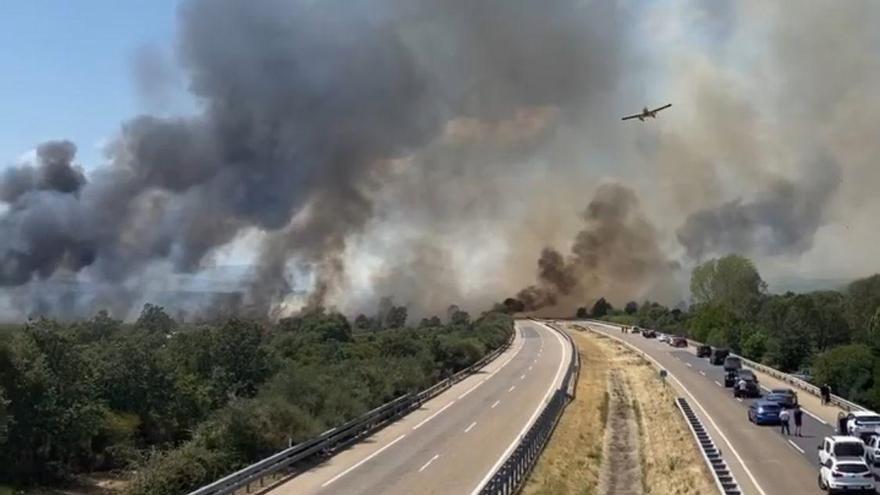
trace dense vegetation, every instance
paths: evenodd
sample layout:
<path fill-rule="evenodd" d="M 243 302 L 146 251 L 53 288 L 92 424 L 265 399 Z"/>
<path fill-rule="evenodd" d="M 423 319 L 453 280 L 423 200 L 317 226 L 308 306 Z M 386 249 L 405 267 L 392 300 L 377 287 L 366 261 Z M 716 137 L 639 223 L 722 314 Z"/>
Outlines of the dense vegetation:
<path fill-rule="evenodd" d="M 728 346 L 742 355 L 789 372 L 809 371 L 815 384 L 829 383 L 836 394 L 875 409 L 880 409 L 880 274 L 857 280 L 838 291 L 826 290 L 800 294 L 767 294 L 765 284 L 752 262 L 744 257 L 732 255 L 703 263 L 694 270 L 691 277 L 692 305 L 688 308 L 668 308 L 654 302 L 628 303 L 623 311 L 612 308 L 602 299 L 590 310 L 579 308 L 579 314 L 603 315 L 610 320 L 653 328 L 669 333 L 682 334 L 711 345 Z"/>
<path fill-rule="evenodd" d="M 359 316 L 353 325 L 338 313 L 316 311 L 272 324 L 234 319 L 214 324 L 179 325 L 159 308 L 148 304 L 135 324 L 124 324 L 101 313 L 88 321 L 65 324 L 43 319 L 0 329 L 0 481 L 18 484 L 61 480 L 84 471 L 138 468 L 130 494 L 178 494 L 288 445 L 303 440 L 407 392 L 418 391 L 476 361 L 488 351 L 501 345 L 510 335 L 513 320 L 505 314 L 490 311 L 472 323 L 468 314 L 452 306 L 445 324 L 438 318 L 425 319 L 416 327 L 406 326 L 406 308 L 389 305 L 376 317 Z"/>

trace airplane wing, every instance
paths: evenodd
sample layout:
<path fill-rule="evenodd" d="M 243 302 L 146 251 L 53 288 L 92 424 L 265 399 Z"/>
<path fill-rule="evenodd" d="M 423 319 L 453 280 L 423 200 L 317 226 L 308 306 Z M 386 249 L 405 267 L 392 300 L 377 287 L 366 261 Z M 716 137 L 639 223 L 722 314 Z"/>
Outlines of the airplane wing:
<path fill-rule="evenodd" d="M 668 108 L 672 106 L 672 104 L 667 104 L 650 111 L 652 112 L 652 113 L 660 111 Z"/>
<path fill-rule="evenodd" d="M 642 115 L 640 114 L 633 114 L 635 115 L 631 115 L 623 117 L 621 120 L 625 121 L 626 120 L 638 118 Z"/>

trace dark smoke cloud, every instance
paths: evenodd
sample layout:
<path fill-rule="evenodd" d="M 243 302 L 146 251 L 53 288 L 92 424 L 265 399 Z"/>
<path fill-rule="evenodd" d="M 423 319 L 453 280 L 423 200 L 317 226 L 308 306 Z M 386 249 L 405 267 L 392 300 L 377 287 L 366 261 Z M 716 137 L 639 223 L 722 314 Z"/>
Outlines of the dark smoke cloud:
<path fill-rule="evenodd" d="M 74 154 L 41 157 L 47 173 L 28 179 L 10 176 L 3 197 L 14 205 L 0 217 L 0 284 L 16 286 L 81 272 L 102 283 L 131 281 L 157 263 L 168 263 L 178 272 L 195 272 L 203 268 L 214 251 L 251 228 L 267 232 L 244 305 L 268 311 L 292 291 L 287 265 L 293 260 L 318 271 L 311 304 L 319 304 L 342 279 L 346 269 L 341 255 L 350 237 L 362 231 L 375 212 L 372 195 L 382 187 L 391 161 L 411 154 L 441 136 L 448 121 L 458 118 L 505 119 L 527 106 L 558 106 L 572 119 L 592 90 L 612 88 L 615 59 L 605 55 L 617 47 L 612 33 L 618 16 L 612 6 L 585 5 L 573 0 L 542 2 L 347 0 L 268 0 L 260 3 L 237 0 L 189 0 L 181 8 L 180 60 L 191 91 L 204 111 L 192 117 L 174 119 L 140 116 L 123 125 L 121 134 L 109 148 L 109 165 L 94 171 L 87 183 L 61 171 Z M 141 71 L 150 71 L 151 64 L 139 64 Z"/>
<path fill-rule="evenodd" d="M 522 302 L 527 310 L 538 310 L 545 307 L 582 305 L 592 299 L 602 296 L 614 298 L 627 297 L 632 298 L 668 277 L 674 268 L 660 249 L 657 232 L 642 212 L 640 201 L 632 189 L 617 183 L 606 183 L 599 186 L 582 216 L 585 227 L 577 233 L 569 256 L 565 258 L 552 248 L 544 248 L 538 261 L 538 285 L 528 287 L 517 294 L 516 298 Z"/>
<path fill-rule="evenodd" d="M 82 169 L 73 163 L 76 152 L 76 147 L 71 141 L 50 141 L 39 146 L 36 151 L 37 164 L 25 164 L 21 166 L 7 169 L 0 180 L 0 201 L 11 204 L 27 193 L 33 191 L 51 191 L 68 194 L 77 193 L 86 182 Z"/>
<path fill-rule="evenodd" d="M 800 254 L 810 249 L 816 232 L 822 224 L 828 204 L 840 184 L 840 167 L 829 158 L 824 162 L 811 167 L 812 172 L 799 182 L 780 179 L 771 184 L 752 201 L 744 202 L 739 199 L 692 213 L 677 231 L 677 238 L 686 249 L 688 256 L 700 260 L 712 255 L 723 255 L 729 253 L 743 253 L 763 255 Z"/>

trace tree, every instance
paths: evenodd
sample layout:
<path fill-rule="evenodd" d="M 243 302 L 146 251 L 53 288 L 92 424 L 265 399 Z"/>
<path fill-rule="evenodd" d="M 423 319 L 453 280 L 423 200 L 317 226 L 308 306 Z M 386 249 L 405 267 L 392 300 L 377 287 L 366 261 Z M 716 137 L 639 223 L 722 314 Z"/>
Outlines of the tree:
<path fill-rule="evenodd" d="M 851 342 L 851 329 L 845 316 L 846 300 L 842 293 L 834 291 L 818 291 L 810 294 L 815 309 L 814 316 L 816 320 L 815 334 L 813 340 L 817 350 L 822 352 L 832 347 L 845 344 Z M 868 342 L 880 342 L 869 336 Z"/>
<path fill-rule="evenodd" d="M 880 274 L 876 274 L 869 277 L 852 282 L 848 287 L 846 293 L 846 316 L 852 329 L 856 332 L 862 332 L 866 330 L 872 317 L 880 305 Z"/>
<path fill-rule="evenodd" d="M 601 318 L 607 315 L 613 308 L 611 304 L 606 301 L 604 297 L 600 297 L 594 304 L 590 312 L 591 316 L 595 318 Z"/>
<path fill-rule="evenodd" d="M 362 331 L 366 331 L 370 329 L 371 323 L 370 318 L 365 315 L 361 313 L 355 319 L 354 323 L 354 327 L 358 330 Z"/>
<path fill-rule="evenodd" d="M 455 325 L 468 325 L 470 322 L 470 315 L 465 311 L 457 309 L 450 314 L 449 319 L 450 324 Z"/>
<path fill-rule="evenodd" d="M 629 301 L 625 306 L 624 310 L 626 314 L 631 315 L 636 314 L 639 308 L 639 307 L 638 303 L 634 301 Z"/>
<path fill-rule="evenodd" d="M 692 273 L 690 285 L 691 292 L 696 303 L 712 303 L 726 306 L 742 319 L 749 316 L 757 307 L 761 297 L 766 288 L 766 283 L 762 280 L 753 263 L 747 258 L 736 255 L 729 255 L 724 257 L 708 261 L 696 267 Z"/>
<path fill-rule="evenodd" d="M 387 328 L 402 328 L 405 326 L 407 318 L 407 308 L 404 306 L 392 306 L 386 315 L 385 322 Z"/>
<path fill-rule="evenodd" d="M 876 361 L 871 349 L 866 346 L 858 344 L 851 344 L 834 348 L 818 355 L 813 362 L 812 372 L 816 383 L 828 383 L 836 393 L 851 400 L 858 401 L 864 396 L 866 391 L 873 386 L 873 380 Z"/>
<path fill-rule="evenodd" d="M 578 307 L 576 311 L 576 318 L 583 319 L 588 317 L 589 316 L 588 311 L 586 307 Z"/>
<path fill-rule="evenodd" d="M 176 328 L 176 322 L 166 313 L 162 307 L 148 303 L 144 305 L 140 315 L 135 324 L 137 328 L 144 330 L 149 333 L 165 335 L 171 334 Z"/>
<path fill-rule="evenodd" d="M 440 318 L 435 315 L 429 318 L 423 318 L 418 326 L 421 328 L 438 327 L 442 326 L 442 322 L 441 322 Z"/>

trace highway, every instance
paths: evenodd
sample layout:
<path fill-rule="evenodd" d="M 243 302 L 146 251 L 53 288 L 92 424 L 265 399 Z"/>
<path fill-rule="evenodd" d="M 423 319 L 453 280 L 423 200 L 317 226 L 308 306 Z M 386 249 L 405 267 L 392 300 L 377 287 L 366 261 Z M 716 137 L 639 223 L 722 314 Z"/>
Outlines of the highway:
<path fill-rule="evenodd" d="M 561 383 L 571 356 L 569 344 L 559 333 L 539 323 L 521 320 L 516 322 L 516 337 L 511 347 L 481 371 L 465 379 L 405 417 L 311 469 L 288 480 L 268 492 L 274 494 L 475 494 L 512 450 Z"/>
<path fill-rule="evenodd" d="M 824 493 L 818 488 L 817 447 L 825 436 L 833 434 L 833 426 L 808 409 L 804 409 L 802 437 L 782 435 L 778 426 L 758 426 L 747 421 L 747 410 L 753 399 L 735 399 L 732 390 L 723 386 L 723 368 L 709 364 L 708 359 L 696 357 L 694 347 L 674 348 L 655 339 L 648 339 L 636 334 L 624 334 L 615 326 L 584 322 L 571 322 L 620 338 L 634 345 L 654 359 L 673 377 L 672 383 L 691 404 L 701 418 L 741 486 L 743 493 L 768 495 L 815 494 Z M 793 419 L 790 426 L 794 433 Z"/>

